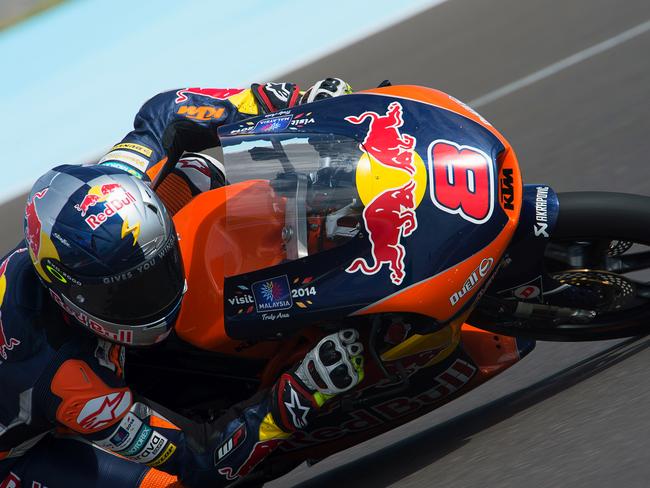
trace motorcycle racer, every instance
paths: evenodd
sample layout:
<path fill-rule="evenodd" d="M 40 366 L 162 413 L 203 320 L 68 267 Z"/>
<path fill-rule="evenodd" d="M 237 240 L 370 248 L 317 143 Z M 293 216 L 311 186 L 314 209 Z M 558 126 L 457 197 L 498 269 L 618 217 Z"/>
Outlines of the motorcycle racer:
<path fill-rule="evenodd" d="M 273 387 L 234 407 L 211 424 L 198 424 L 136 394 L 125 381 L 125 347 L 150 345 L 164 340 L 173 328 L 186 286 L 172 215 L 197 193 L 226 183 L 218 161 L 206 155 L 192 154 L 181 157 L 184 151 L 198 151 L 217 144 L 215 126 L 293 105 L 301 98 L 297 85 L 281 84 L 252 85 L 249 90 L 209 90 L 189 88 L 164 93 L 149 99 L 136 117 L 135 128 L 95 166 L 59 166 L 39 179 L 29 195 L 25 220 L 25 240 L 0 262 L 0 390 L 4 392 L 0 408 L 0 481 L 0 486 L 170 486 L 178 480 L 187 486 L 223 486 L 245 475 L 294 431 L 307 428 L 310 419 L 328 399 L 357 385 L 363 379 L 362 348 L 354 329 L 324 337 L 299 365 L 282 375 Z M 349 84 L 324 79 L 302 97 L 306 102 L 349 91 Z M 160 181 L 159 196 L 149 186 Z"/>
<path fill-rule="evenodd" d="M 152 181 L 156 191 L 173 215 L 195 194 L 225 184 L 224 168 L 218 161 L 204 154 L 182 154 L 186 152 L 195 152 L 220 145 L 216 129 L 221 125 L 238 122 L 247 118 L 289 108 L 301 103 L 308 103 L 351 93 L 351 86 L 341 79 L 327 78 L 316 83 L 303 94 L 294 83 L 278 83 L 254 84 L 248 89 L 183 88 L 160 93 L 146 102 L 135 117 L 134 128 L 100 160 L 99 164 L 118 168 L 147 181 Z"/>

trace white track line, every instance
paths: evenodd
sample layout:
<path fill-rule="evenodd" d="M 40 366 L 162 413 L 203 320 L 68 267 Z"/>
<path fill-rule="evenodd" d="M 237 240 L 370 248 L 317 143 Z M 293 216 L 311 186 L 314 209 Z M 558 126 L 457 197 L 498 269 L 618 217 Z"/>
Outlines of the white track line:
<path fill-rule="evenodd" d="M 650 30 L 650 20 L 649 20 L 604 41 L 581 51 L 531 74 L 506 85 L 469 102 L 469 105 L 475 109 L 488 104 L 521 89 L 557 73 L 565 69 L 610 49 L 645 33 Z"/>

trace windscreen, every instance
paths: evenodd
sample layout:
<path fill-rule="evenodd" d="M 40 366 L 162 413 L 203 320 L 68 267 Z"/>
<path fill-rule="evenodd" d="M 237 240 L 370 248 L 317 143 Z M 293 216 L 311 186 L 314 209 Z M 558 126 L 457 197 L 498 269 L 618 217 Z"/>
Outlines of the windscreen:
<path fill-rule="evenodd" d="M 362 155 L 358 142 L 352 139 L 333 135 L 300 133 L 302 134 L 253 135 L 230 137 L 224 142 L 224 163 L 229 184 L 226 211 L 226 226 L 229 235 L 236 239 L 242 248 L 248 247 L 249 262 L 257 262 L 256 269 L 288 260 L 297 259 L 339 246 L 359 233 L 363 206 L 358 195 L 355 182 L 356 167 Z M 256 259 L 261 253 L 268 253 L 269 259 Z"/>

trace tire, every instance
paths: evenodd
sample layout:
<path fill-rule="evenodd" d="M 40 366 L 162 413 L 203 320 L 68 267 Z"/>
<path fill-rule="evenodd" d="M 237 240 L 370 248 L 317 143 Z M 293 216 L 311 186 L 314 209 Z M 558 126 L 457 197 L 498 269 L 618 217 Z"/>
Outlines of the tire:
<path fill-rule="evenodd" d="M 564 243 L 574 241 L 625 241 L 650 246 L 650 197 L 629 194 L 605 192 L 569 192 L 558 194 L 559 216 L 549 242 Z M 548 320 L 517 320 L 507 312 L 503 313 L 514 302 L 500 302 L 487 296 L 484 309 L 479 305 L 470 319 L 477 317 L 477 327 L 503 334 L 533 339 L 556 341 L 592 341 L 631 337 L 650 333 L 650 297 L 644 297 L 632 308 L 601 311 L 590 322 L 558 324 Z M 564 307 L 587 308 L 570 303 L 555 304 L 549 299 L 544 303 Z M 650 269 L 650 260 L 644 263 L 644 269 Z"/>
<path fill-rule="evenodd" d="M 583 238 L 587 237 L 617 239 L 646 244 L 650 245 L 650 197 L 630 194 L 607 192 L 567 192 L 558 194 L 560 214 L 552 237 L 559 239 Z"/>

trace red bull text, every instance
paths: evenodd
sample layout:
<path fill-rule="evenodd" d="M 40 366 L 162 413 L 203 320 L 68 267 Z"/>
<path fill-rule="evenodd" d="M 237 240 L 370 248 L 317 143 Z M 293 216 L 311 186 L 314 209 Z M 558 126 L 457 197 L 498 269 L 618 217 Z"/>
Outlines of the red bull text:
<path fill-rule="evenodd" d="M 95 186 L 91 188 L 83 199 L 79 204 L 75 205 L 75 209 L 79 211 L 91 229 L 95 230 L 124 207 L 130 205 L 136 201 L 134 196 L 130 192 L 126 191 L 118 184 L 115 183 Z M 90 208 L 99 203 L 104 203 L 104 209 L 97 213 L 86 216 Z"/>
<path fill-rule="evenodd" d="M 61 298 L 57 293 L 50 289 L 50 295 L 59 306 L 72 316 L 84 326 L 96 333 L 112 341 L 127 344 L 133 344 L 133 331 L 128 329 L 118 329 L 117 332 L 112 332 L 108 330 L 80 310 L 72 307 Z"/>

